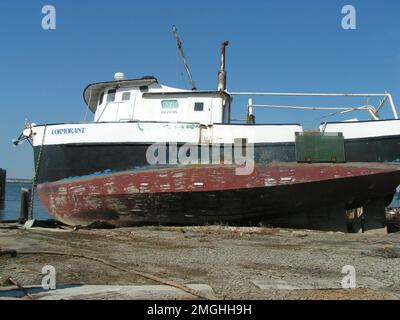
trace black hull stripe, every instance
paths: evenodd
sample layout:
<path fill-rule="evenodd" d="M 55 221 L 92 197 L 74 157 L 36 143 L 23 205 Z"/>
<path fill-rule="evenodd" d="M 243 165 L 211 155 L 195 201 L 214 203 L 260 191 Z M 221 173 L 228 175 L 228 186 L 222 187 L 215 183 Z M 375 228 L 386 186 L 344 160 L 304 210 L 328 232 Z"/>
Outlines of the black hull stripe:
<path fill-rule="evenodd" d="M 78 177 L 103 172 L 108 173 L 140 168 L 148 167 L 149 165 L 146 159 L 146 154 L 147 148 L 152 144 L 134 143 L 110 143 L 92 144 L 85 144 L 47 145 L 43 147 L 43 151 L 37 183 L 51 182 L 73 177 Z M 400 162 L 400 136 L 390 137 L 382 137 L 345 140 L 345 154 L 347 162 Z M 254 154 L 256 163 L 269 163 L 274 161 L 281 162 L 296 162 L 296 148 L 295 143 L 264 143 L 254 145 Z M 35 162 L 36 163 L 40 147 L 38 146 L 34 148 Z"/>

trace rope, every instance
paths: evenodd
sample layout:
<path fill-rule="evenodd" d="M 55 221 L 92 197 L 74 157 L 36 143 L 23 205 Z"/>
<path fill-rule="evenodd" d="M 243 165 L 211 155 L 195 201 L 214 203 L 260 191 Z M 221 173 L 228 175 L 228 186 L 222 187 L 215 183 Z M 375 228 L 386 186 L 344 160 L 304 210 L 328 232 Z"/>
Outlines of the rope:
<path fill-rule="evenodd" d="M 136 275 L 159 283 L 177 288 L 199 298 L 207 300 L 213 300 L 217 297 L 202 293 L 198 291 L 192 289 L 184 285 L 182 285 L 173 281 L 166 280 L 150 274 L 136 270 L 128 269 L 118 266 L 106 260 L 100 258 L 83 255 L 82 254 L 62 252 L 46 251 L 18 251 L 17 254 L 34 255 L 39 254 L 48 255 L 69 256 L 71 257 L 82 258 L 98 262 L 118 270 Z"/>
<path fill-rule="evenodd" d="M 35 167 L 35 174 L 32 183 L 32 191 L 31 191 L 29 207 L 28 214 L 28 219 L 31 220 L 33 219 L 34 196 L 35 192 L 34 192 L 36 187 L 37 177 L 39 172 L 42 155 L 43 154 L 44 142 L 47 129 L 47 123 L 44 128 L 44 131 L 41 144 L 39 151 L 38 158 Z"/>

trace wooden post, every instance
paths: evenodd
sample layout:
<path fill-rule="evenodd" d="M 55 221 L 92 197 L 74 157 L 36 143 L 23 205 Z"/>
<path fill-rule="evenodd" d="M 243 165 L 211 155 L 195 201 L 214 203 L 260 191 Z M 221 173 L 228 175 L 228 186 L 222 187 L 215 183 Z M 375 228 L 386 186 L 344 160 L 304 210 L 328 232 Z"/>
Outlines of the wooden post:
<path fill-rule="evenodd" d="M 19 222 L 20 224 L 24 224 L 28 219 L 29 209 L 31 193 L 31 189 L 23 188 L 21 188 L 20 195 L 20 215 Z"/>
<path fill-rule="evenodd" d="M 6 182 L 6 170 L 0 169 L 0 202 L 6 201 L 5 200 Z"/>
<path fill-rule="evenodd" d="M 363 207 L 353 209 L 349 210 L 346 211 L 346 215 L 347 231 L 350 233 L 362 233 L 362 229 L 363 223 L 362 219 L 363 211 Z"/>
<path fill-rule="evenodd" d="M 3 171 L 0 167 L 0 202 L 4 201 L 3 194 L 3 190 L 4 188 L 2 180 L 3 172 Z"/>
<path fill-rule="evenodd" d="M 367 204 L 363 208 L 363 233 L 376 234 L 387 234 L 386 216 L 385 207 L 385 203 L 384 199 L 377 199 L 379 200 L 374 200 Z"/>

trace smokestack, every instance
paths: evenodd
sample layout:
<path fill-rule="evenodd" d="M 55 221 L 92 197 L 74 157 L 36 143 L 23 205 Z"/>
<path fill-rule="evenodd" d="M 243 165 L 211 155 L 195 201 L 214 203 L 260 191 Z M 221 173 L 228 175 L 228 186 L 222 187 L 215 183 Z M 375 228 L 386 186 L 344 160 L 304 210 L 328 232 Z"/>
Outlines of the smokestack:
<path fill-rule="evenodd" d="M 220 69 L 218 73 L 218 91 L 225 91 L 226 89 L 226 81 L 225 62 L 225 48 L 229 43 L 229 41 L 224 41 L 221 45 L 221 60 Z"/>

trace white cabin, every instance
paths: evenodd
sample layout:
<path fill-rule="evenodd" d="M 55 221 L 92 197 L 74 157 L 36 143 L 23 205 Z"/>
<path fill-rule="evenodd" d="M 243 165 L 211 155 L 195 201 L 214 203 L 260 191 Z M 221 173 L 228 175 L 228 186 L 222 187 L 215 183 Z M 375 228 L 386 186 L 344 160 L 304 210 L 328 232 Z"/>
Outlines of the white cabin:
<path fill-rule="evenodd" d="M 84 97 L 86 102 L 94 114 L 94 122 L 128 122 L 132 121 L 151 122 L 185 122 L 209 125 L 216 123 L 230 123 L 230 98 L 228 94 L 224 92 L 210 91 L 196 91 L 184 90 L 170 87 L 159 84 L 156 78 L 152 77 L 145 77 L 140 79 L 126 80 L 119 80 L 108 82 L 98 83 L 90 85 L 84 90 Z"/>

